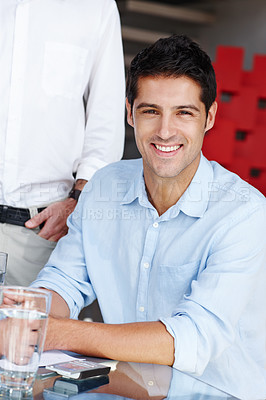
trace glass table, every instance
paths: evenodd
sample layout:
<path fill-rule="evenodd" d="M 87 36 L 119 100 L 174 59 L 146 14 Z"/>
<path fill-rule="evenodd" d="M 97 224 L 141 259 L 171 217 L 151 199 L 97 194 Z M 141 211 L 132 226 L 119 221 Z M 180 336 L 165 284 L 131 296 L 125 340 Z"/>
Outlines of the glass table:
<path fill-rule="evenodd" d="M 33 393 L 34 400 L 64 400 L 68 399 L 75 400 L 120 400 L 133 399 L 144 400 L 148 399 L 159 400 L 163 399 L 176 400 L 200 400 L 237 399 L 198 380 L 167 366 L 148 364 L 117 362 L 113 362 L 109 375 L 95 378 L 90 378 L 81 383 L 77 381 L 63 379 L 58 375 L 38 377 L 35 382 Z"/>

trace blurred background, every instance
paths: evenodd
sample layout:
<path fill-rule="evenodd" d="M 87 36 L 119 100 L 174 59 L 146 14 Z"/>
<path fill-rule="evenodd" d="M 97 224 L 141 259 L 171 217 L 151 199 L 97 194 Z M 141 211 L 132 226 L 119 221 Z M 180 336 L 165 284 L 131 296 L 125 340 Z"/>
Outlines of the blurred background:
<path fill-rule="evenodd" d="M 116 0 L 120 12 L 125 59 L 125 69 L 129 64 L 136 53 L 161 37 L 167 37 L 174 33 L 181 34 L 186 34 L 198 42 L 201 46 L 210 56 L 214 64 L 218 83 L 218 116 L 215 127 L 206 137 L 203 151 L 207 158 L 216 160 L 230 170 L 235 172 L 266 195 L 266 39 L 266 0 Z M 139 154 L 135 144 L 132 128 L 126 124 L 126 141 L 123 159 L 138 158 Z"/>
<path fill-rule="evenodd" d="M 266 0 L 117 0 L 121 19 L 125 61 L 125 71 L 137 52 L 151 44 L 158 39 L 175 33 L 180 34 L 186 34 L 198 42 L 201 46 L 211 57 L 216 73 L 218 84 L 218 114 L 215 126 L 206 136 L 203 151 L 204 155 L 211 160 L 216 160 L 230 170 L 235 172 L 266 195 L 266 22 Z M 136 158 L 140 157 L 135 144 L 133 130 L 126 122 L 126 139 L 123 159 Z M 102 321 L 97 302 L 93 304 L 81 312 L 80 318 L 91 318 L 96 321 Z"/>

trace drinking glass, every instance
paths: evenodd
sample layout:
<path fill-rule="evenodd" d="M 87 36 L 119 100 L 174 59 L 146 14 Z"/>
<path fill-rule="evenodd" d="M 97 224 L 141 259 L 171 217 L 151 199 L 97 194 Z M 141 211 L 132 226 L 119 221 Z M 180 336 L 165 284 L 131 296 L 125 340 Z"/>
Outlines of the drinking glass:
<path fill-rule="evenodd" d="M 5 397 L 28 398 L 32 393 L 32 389 L 44 344 L 51 298 L 51 293 L 45 290 L 32 288 L 0 286 L 0 381 L 1 395 Z"/>
<path fill-rule="evenodd" d="M 7 260 L 8 256 L 7 253 L 3 252 L 0 252 L 0 285 L 3 285 L 4 283 L 5 276 L 7 264 Z"/>

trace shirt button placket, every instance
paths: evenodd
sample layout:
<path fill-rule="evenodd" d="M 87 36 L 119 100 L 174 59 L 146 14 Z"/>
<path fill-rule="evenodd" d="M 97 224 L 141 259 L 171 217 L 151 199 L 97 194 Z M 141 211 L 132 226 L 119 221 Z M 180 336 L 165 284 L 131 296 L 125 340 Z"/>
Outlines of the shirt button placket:
<path fill-rule="evenodd" d="M 158 229 L 159 225 L 158 221 L 150 225 L 147 231 L 145 240 L 143 256 L 141 262 L 140 273 L 138 289 L 137 304 L 137 312 L 138 318 L 137 316 L 138 321 L 143 321 L 147 320 L 147 316 L 148 308 L 147 304 L 148 298 L 147 294 L 148 290 L 149 281 L 151 270 L 151 262 L 154 256 L 156 248 L 159 231 Z"/>

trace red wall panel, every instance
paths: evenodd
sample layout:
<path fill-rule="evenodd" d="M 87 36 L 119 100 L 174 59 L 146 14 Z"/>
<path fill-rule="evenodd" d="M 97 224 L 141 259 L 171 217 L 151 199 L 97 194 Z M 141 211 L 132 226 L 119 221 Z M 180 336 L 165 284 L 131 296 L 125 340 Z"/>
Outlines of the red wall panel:
<path fill-rule="evenodd" d="M 266 195 L 266 55 L 254 55 L 253 66 L 252 71 L 247 71 L 243 70 L 244 49 L 235 47 L 219 46 L 217 49 L 217 54 L 214 66 L 216 74 L 218 89 L 217 94 L 218 110 L 214 128 L 206 134 L 203 146 L 203 152 L 206 157 L 217 161 L 246 180 Z"/>

